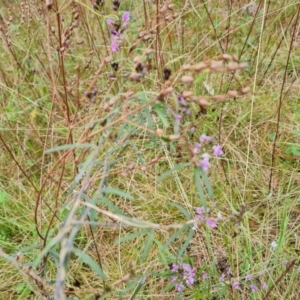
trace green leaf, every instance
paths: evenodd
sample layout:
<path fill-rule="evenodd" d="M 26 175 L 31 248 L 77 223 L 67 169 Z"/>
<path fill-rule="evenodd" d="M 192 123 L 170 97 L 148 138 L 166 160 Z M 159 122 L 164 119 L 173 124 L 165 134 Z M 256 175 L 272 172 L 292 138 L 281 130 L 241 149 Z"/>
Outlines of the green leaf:
<path fill-rule="evenodd" d="M 143 251 L 141 255 L 141 261 L 144 262 L 145 262 L 148 255 L 149 251 L 154 239 L 154 234 L 153 230 L 151 230 L 145 243 Z"/>
<path fill-rule="evenodd" d="M 168 128 L 169 126 L 169 122 L 164 111 L 160 105 L 158 104 L 154 104 L 152 107 L 155 112 L 156 112 L 162 123 L 164 128 Z"/>
<path fill-rule="evenodd" d="M 101 267 L 98 265 L 96 261 L 87 254 L 85 253 L 81 250 L 77 248 L 73 248 L 72 251 L 73 251 L 75 255 L 77 255 L 80 260 L 85 263 L 89 265 L 92 270 L 103 280 L 105 280 L 105 276 L 103 272 Z"/>
<path fill-rule="evenodd" d="M 134 200 L 134 197 L 128 193 L 123 191 L 119 189 L 107 187 L 108 188 L 103 189 L 103 193 L 106 194 L 112 194 L 117 195 L 129 200 Z"/>
<path fill-rule="evenodd" d="M 188 226 L 184 226 L 181 228 L 173 234 L 171 236 L 168 240 L 164 246 L 166 248 L 168 248 L 170 244 L 176 240 L 176 239 L 188 229 Z"/>
<path fill-rule="evenodd" d="M 178 171 L 188 166 L 192 165 L 192 163 L 190 162 L 186 163 L 182 163 L 177 165 L 171 169 L 167 171 L 160 176 L 159 177 L 157 181 L 158 181 L 159 184 L 162 180 L 163 180 L 168 176 L 174 172 Z"/>
<path fill-rule="evenodd" d="M 130 300 L 134 300 L 135 296 L 137 296 L 139 292 L 144 285 L 145 279 L 146 281 L 146 276 L 144 275 L 142 275 L 140 280 L 136 288 L 130 298 Z"/>
<path fill-rule="evenodd" d="M 200 169 L 200 172 L 204 181 L 207 191 L 208 195 L 210 199 L 213 199 L 213 193 L 212 188 L 210 184 L 210 182 L 208 178 L 207 173 L 202 169 Z"/>
<path fill-rule="evenodd" d="M 189 233 L 186 239 L 184 244 L 181 249 L 180 249 L 178 253 L 178 257 L 181 258 L 185 252 L 191 241 L 194 233 L 196 231 L 192 229 L 194 228 L 191 228 Z"/>
<path fill-rule="evenodd" d="M 201 201 L 202 206 L 206 209 L 207 207 L 204 194 L 203 191 L 201 182 L 200 177 L 200 171 L 201 173 L 200 167 L 195 167 L 194 170 L 194 174 L 196 187 Z"/>
<path fill-rule="evenodd" d="M 6 202 L 6 198 L 7 194 L 3 191 L 0 190 L 0 204 L 4 204 Z"/>
<path fill-rule="evenodd" d="M 111 211 L 119 215 L 127 216 L 126 215 L 123 211 L 114 205 L 109 199 L 104 196 L 101 196 L 100 200 L 95 201 L 100 204 L 102 203 L 103 204 L 108 207 Z"/>
<path fill-rule="evenodd" d="M 90 148 L 95 148 L 96 146 L 92 144 L 86 143 L 82 144 L 69 144 L 60 146 L 46 150 L 45 153 L 48 154 L 54 152 L 55 152 L 66 150 L 73 149 Z"/>
<path fill-rule="evenodd" d="M 176 203 L 172 202 L 169 202 L 167 203 L 175 207 L 181 212 L 185 215 L 188 220 L 191 219 L 191 216 L 187 210 L 180 205 Z"/>
<path fill-rule="evenodd" d="M 117 239 L 114 243 L 115 244 L 123 243 L 134 239 L 144 235 L 148 233 L 149 233 L 149 229 L 145 229 L 129 234 Z"/>

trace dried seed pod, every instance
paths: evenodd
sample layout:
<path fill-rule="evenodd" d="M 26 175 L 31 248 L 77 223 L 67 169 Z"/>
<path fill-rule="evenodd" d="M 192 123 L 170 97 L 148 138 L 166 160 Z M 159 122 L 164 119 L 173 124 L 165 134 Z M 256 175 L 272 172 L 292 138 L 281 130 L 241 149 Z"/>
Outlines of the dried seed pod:
<path fill-rule="evenodd" d="M 138 33 L 138 38 L 140 38 L 144 37 L 147 33 L 146 31 L 142 31 Z"/>
<path fill-rule="evenodd" d="M 134 63 L 137 64 L 141 62 L 141 56 L 136 56 L 133 60 Z"/>
<path fill-rule="evenodd" d="M 210 105 L 210 104 L 206 98 L 199 98 L 198 100 L 198 104 L 201 105 L 199 106 L 205 109 L 207 109 Z"/>
<path fill-rule="evenodd" d="M 227 96 L 230 98 L 233 98 L 238 96 L 238 92 L 235 90 L 230 90 L 227 92 Z"/>
<path fill-rule="evenodd" d="M 148 56 L 152 54 L 153 52 L 153 50 L 152 49 L 148 49 L 145 51 L 145 55 Z"/>
<path fill-rule="evenodd" d="M 211 97 L 214 101 L 219 102 L 224 102 L 226 99 L 226 95 L 216 95 Z"/>
<path fill-rule="evenodd" d="M 182 76 L 181 81 L 182 83 L 189 84 L 193 82 L 194 80 L 195 79 L 191 76 L 185 75 L 186 76 Z"/>
<path fill-rule="evenodd" d="M 52 7 L 53 5 L 53 0 L 46 0 L 46 7 L 49 11 Z"/>
<path fill-rule="evenodd" d="M 159 137 L 162 137 L 164 133 L 163 129 L 156 128 L 158 129 L 155 130 L 155 134 Z"/>
<path fill-rule="evenodd" d="M 177 140 L 180 138 L 180 135 L 178 134 L 174 135 L 170 135 L 168 138 L 170 141 Z"/>
<path fill-rule="evenodd" d="M 234 71 L 240 69 L 239 63 L 235 62 L 232 62 L 228 63 L 228 64 L 226 68 L 228 71 Z"/>
<path fill-rule="evenodd" d="M 214 71 L 221 71 L 223 68 L 223 61 L 211 61 L 210 65 L 210 69 Z"/>
<path fill-rule="evenodd" d="M 184 91 L 182 94 L 182 95 L 184 98 L 188 98 L 193 96 L 193 93 L 190 91 Z"/>
<path fill-rule="evenodd" d="M 250 87 L 245 87 L 240 90 L 240 94 L 244 95 L 245 94 L 249 93 L 250 91 Z"/>
<path fill-rule="evenodd" d="M 161 14 L 165 14 L 168 10 L 168 8 L 165 4 L 159 11 Z"/>
<path fill-rule="evenodd" d="M 184 71 L 189 70 L 191 69 L 191 65 L 190 64 L 186 64 L 182 66 L 182 70 Z"/>
<path fill-rule="evenodd" d="M 227 54 L 226 54 L 225 53 L 221 55 L 221 58 L 226 61 L 234 60 L 233 59 L 233 57 L 231 55 Z"/>
<path fill-rule="evenodd" d="M 246 62 L 241 63 L 239 65 L 240 69 L 244 69 L 248 67 L 248 63 Z"/>
<path fill-rule="evenodd" d="M 207 64 L 203 62 L 201 62 L 193 66 L 193 69 L 197 72 L 199 72 L 207 68 Z"/>

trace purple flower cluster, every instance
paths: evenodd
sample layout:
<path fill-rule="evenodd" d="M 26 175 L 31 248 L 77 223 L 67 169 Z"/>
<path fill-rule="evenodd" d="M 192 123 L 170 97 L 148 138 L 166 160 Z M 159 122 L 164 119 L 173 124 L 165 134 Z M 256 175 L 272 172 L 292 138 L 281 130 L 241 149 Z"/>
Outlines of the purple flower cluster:
<path fill-rule="evenodd" d="M 198 142 L 195 143 L 193 149 L 193 154 L 195 155 L 199 153 L 200 149 L 206 150 L 208 145 L 213 141 L 212 137 L 205 135 L 207 134 L 202 134 L 199 139 L 200 143 Z M 202 168 L 206 173 L 211 166 L 210 161 L 211 156 L 208 152 L 204 152 L 201 156 L 201 160 L 199 161 L 198 166 Z M 221 145 L 214 145 L 212 148 L 214 157 L 219 157 L 223 155 L 224 153 Z M 175 120 L 179 120 L 178 115 Z"/>
<path fill-rule="evenodd" d="M 196 276 L 195 272 L 195 268 L 192 268 L 189 264 L 185 263 L 180 263 L 182 264 L 173 264 L 171 270 L 173 272 L 177 273 L 175 277 L 174 275 L 171 280 L 172 282 L 176 284 L 176 290 L 180 292 L 181 291 L 183 290 L 185 286 L 184 284 L 189 285 L 193 285 L 195 281 L 195 276 Z"/>
<path fill-rule="evenodd" d="M 260 290 L 259 289 L 257 285 L 252 282 L 251 282 L 250 287 L 250 288 L 252 292 L 256 292 Z M 232 288 L 235 290 L 238 290 L 239 288 L 239 283 L 238 281 L 234 281 L 232 284 Z M 247 274 L 245 278 L 247 281 L 252 281 L 253 277 L 251 274 Z M 266 290 L 268 287 L 267 283 L 263 282 L 265 283 L 262 283 L 262 286 L 261 286 L 263 290 Z"/>
<path fill-rule="evenodd" d="M 217 220 L 212 218 L 205 216 L 210 212 L 203 207 L 197 207 L 196 210 L 196 214 L 195 219 L 196 221 L 200 221 L 205 222 L 205 224 L 211 228 L 216 228 L 217 226 Z M 196 225 L 195 223 L 194 229 L 196 229 Z"/>
<path fill-rule="evenodd" d="M 125 30 L 127 28 L 128 24 L 130 21 L 130 12 L 124 12 L 122 16 L 122 26 L 121 26 L 117 23 L 111 19 L 107 19 L 107 25 L 109 26 L 111 37 L 111 50 L 112 52 L 116 52 L 118 51 L 120 46 L 123 42 L 123 39 L 122 34 Z"/>

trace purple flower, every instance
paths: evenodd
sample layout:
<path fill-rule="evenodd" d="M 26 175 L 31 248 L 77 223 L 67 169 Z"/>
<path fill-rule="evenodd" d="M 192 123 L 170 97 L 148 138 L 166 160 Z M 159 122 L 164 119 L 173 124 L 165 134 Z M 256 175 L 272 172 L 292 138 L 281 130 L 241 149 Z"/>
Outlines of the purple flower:
<path fill-rule="evenodd" d="M 175 119 L 179 121 L 183 118 L 182 117 L 181 115 L 175 115 Z"/>
<path fill-rule="evenodd" d="M 235 283 L 234 281 L 232 285 L 233 289 L 238 289 L 239 287 L 239 282 L 236 281 Z"/>
<path fill-rule="evenodd" d="M 201 214 L 205 213 L 205 208 L 203 207 L 197 207 L 196 209 L 196 213 L 200 215 L 203 215 Z"/>
<path fill-rule="evenodd" d="M 252 284 L 250 287 L 252 291 L 253 292 L 259 291 L 258 290 L 258 289 L 256 285 Z"/>
<path fill-rule="evenodd" d="M 184 285 L 180 284 L 177 284 L 176 286 L 176 290 L 179 292 L 183 290 L 184 289 Z"/>
<path fill-rule="evenodd" d="M 196 273 L 195 275 L 195 269 L 190 266 L 191 265 L 184 263 L 178 264 L 180 265 L 173 264 L 172 267 L 171 271 L 176 272 L 177 274 L 175 278 L 175 276 L 171 278 L 172 283 L 176 283 L 176 287 L 177 291 L 181 291 L 184 287 L 180 282 L 182 280 L 188 285 L 192 285 L 193 283 L 194 285 Z M 179 276 L 179 280 L 178 278 Z M 178 288 L 179 286 L 179 290 Z"/>
<path fill-rule="evenodd" d="M 214 155 L 218 157 L 223 155 L 224 153 L 222 150 L 222 146 L 220 145 L 215 145 L 214 147 L 213 145 Z"/>
<path fill-rule="evenodd" d="M 107 21 L 106 21 L 109 26 L 113 26 L 114 25 L 114 21 L 111 19 L 107 19 Z"/>
<path fill-rule="evenodd" d="M 179 270 L 179 266 L 175 264 L 173 264 L 172 267 L 173 268 L 170 270 L 174 272 Z"/>
<path fill-rule="evenodd" d="M 126 11 L 128 12 L 124 12 L 122 16 L 122 21 L 125 22 L 129 22 L 130 20 L 130 12 Z"/>
<path fill-rule="evenodd" d="M 246 275 L 246 280 L 250 280 L 249 281 L 253 279 L 251 278 L 253 278 L 251 274 L 247 274 L 249 275 Z"/>
<path fill-rule="evenodd" d="M 212 137 L 208 136 L 204 134 L 203 133 L 200 137 L 200 142 L 208 142 L 212 141 Z"/>
<path fill-rule="evenodd" d="M 116 42 L 112 42 L 111 44 L 111 48 L 112 52 L 117 52 L 119 49 L 119 47 L 117 43 Z"/>
<path fill-rule="evenodd" d="M 268 288 L 268 284 L 267 283 L 263 283 L 262 288 L 263 289 L 267 290 L 266 289 Z"/>
<path fill-rule="evenodd" d="M 220 278 L 219 280 L 222 282 L 225 280 L 225 274 L 223 273 Z"/>
<path fill-rule="evenodd" d="M 204 280 L 208 278 L 208 273 L 207 272 L 203 272 L 202 275 L 202 279 Z"/>
<path fill-rule="evenodd" d="M 191 112 L 188 108 L 185 113 L 187 114 L 185 115 L 190 115 L 191 113 Z"/>
<path fill-rule="evenodd" d="M 195 148 L 199 149 L 203 146 L 201 144 L 196 142 L 195 144 Z"/>
<path fill-rule="evenodd" d="M 210 163 L 208 159 L 207 158 L 203 158 L 199 163 L 199 165 L 205 172 L 208 171 L 209 167 L 210 167 Z"/>
<path fill-rule="evenodd" d="M 211 219 L 206 219 L 206 223 L 209 227 L 214 228 L 218 227 L 217 226 L 217 224 L 215 220 Z"/>

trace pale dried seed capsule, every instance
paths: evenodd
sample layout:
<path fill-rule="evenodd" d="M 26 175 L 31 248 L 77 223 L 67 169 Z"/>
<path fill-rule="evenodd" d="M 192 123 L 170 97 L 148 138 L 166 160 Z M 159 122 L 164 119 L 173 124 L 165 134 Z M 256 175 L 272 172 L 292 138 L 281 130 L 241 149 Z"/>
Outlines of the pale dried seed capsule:
<path fill-rule="evenodd" d="M 205 62 L 199 62 L 201 63 L 197 63 L 197 64 L 193 66 L 193 69 L 198 72 L 199 72 L 207 68 L 207 64 L 203 63 Z"/>
<path fill-rule="evenodd" d="M 238 63 L 236 62 L 232 62 L 228 63 L 228 64 L 226 68 L 228 71 L 234 71 L 240 69 L 240 67 Z"/>
<path fill-rule="evenodd" d="M 52 33 L 55 33 L 55 27 L 53 25 L 51 28 Z"/>
<path fill-rule="evenodd" d="M 174 13 L 173 15 L 173 19 L 176 19 L 178 17 L 178 13 Z"/>
<path fill-rule="evenodd" d="M 159 137 L 162 137 L 164 133 L 163 129 L 156 128 L 158 129 L 155 130 L 155 134 Z"/>
<path fill-rule="evenodd" d="M 149 34 L 144 36 L 143 36 L 142 40 L 145 41 L 146 41 L 152 38 L 151 34 Z"/>
<path fill-rule="evenodd" d="M 127 168 L 130 170 L 133 170 L 135 166 L 135 163 L 133 162 L 130 164 L 129 164 Z"/>
<path fill-rule="evenodd" d="M 238 92 L 235 90 L 230 90 L 227 92 L 227 96 L 231 98 L 237 97 L 238 96 Z"/>
<path fill-rule="evenodd" d="M 168 21 L 174 17 L 170 15 L 169 15 L 165 17 L 165 20 Z"/>
<path fill-rule="evenodd" d="M 133 60 L 134 64 L 135 62 L 136 64 L 141 62 L 141 56 L 136 56 Z"/>
<path fill-rule="evenodd" d="M 223 61 L 213 61 L 215 60 L 211 61 L 210 65 L 210 69 L 216 71 L 222 70 L 223 68 Z"/>
<path fill-rule="evenodd" d="M 142 171 L 146 171 L 147 169 L 148 168 L 144 165 L 140 167 L 141 172 Z"/>
<path fill-rule="evenodd" d="M 180 138 L 180 135 L 178 134 L 174 135 L 170 135 L 168 138 L 170 141 L 177 140 Z"/>
<path fill-rule="evenodd" d="M 187 71 L 185 70 L 190 70 L 191 69 L 191 65 L 189 64 L 185 64 L 182 66 L 182 70 Z"/>
<path fill-rule="evenodd" d="M 237 55 L 234 55 L 232 56 L 234 61 L 238 62 L 239 60 Z"/>
<path fill-rule="evenodd" d="M 50 10 L 52 8 L 53 4 L 53 0 L 46 0 L 46 8 Z"/>
<path fill-rule="evenodd" d="M 233 60 L 233 57 L 231 55 L 227 54 L 222 54 L 221 58 L 222 56 L 222 60 L 223 59 L 227 61 Z"/>
<path fill-rule="evenodd" d="M 143 31 L 139 33 L 138 36 L 140 38 L 144 37 L 147 33 L 146 31 Z"/>
<path fill-rule="evenodd" d="M 250 92 L 250 87 L 245 87 L 241 89 L 240 92 L 242 95 L 246 94 Z"/>
<path fill-rule="evenodd" d="M 109 57 L 106 57 L 104 61 L 106 62 L 104 63 L 110 63 L 108 62 L 112 61 L 113 57 L 112 59 L 112 56 L 107 56 Z"/>
<path fill-rule="evenodd" d="M 246 62 L 241 63 L 239 65 L 240 69 L 244 69 L 248 67 L 248 63 Z"/>
<path fill-rule="evenodd" d="M 193 96 L 193 93 L 190 91 L 184 91 L 182 94 L 182 95 L 184 98 L 188 98 Z"/>
<path fill-rule="evenodd" d="M 198 100 L 198 104 L 203 108 L 207 108 L 211 105 L 210 104 L 206 98 L 199 98 Z"/>
<path fill-rule="evenodd" d="M 148 49 L 145 51 L 145 55 L 149 56 L 150 55 L 154 52 L 152 49 Z"/>
<path fill-rule="evenodd" d="M 195 79 L 191 76 L 185 75 L 186 76 L 182 76 L 181 81 L 183 83 L 184 83 L 188 84 L 193 82 L 194 80 Z"/>
<path fill-rule="evenodd" d="M 159 12 L 163 14 L 167 12 L 168 8 L 165 4 L 159 11 Z"/>
<path fill-rule="evenodd" d="M 173 4 L 169 4 L 168 7 L 168 9 L 172 10 L 173 9 L 175 5 Z"/>
<path fill-rule="evenodd" d="M 168 95 L 173 92 L 173 88 L 171 87 L 169 87 L 161 91 L 160 95 L 164 97 L 164 96 Z"/>
<path fill-rule="evenodd" d="M 216 96 L 212 96 L 212 99 L 217 102 L 224 102 L 226 99 L 226 95 L 214 95 Z"/>

